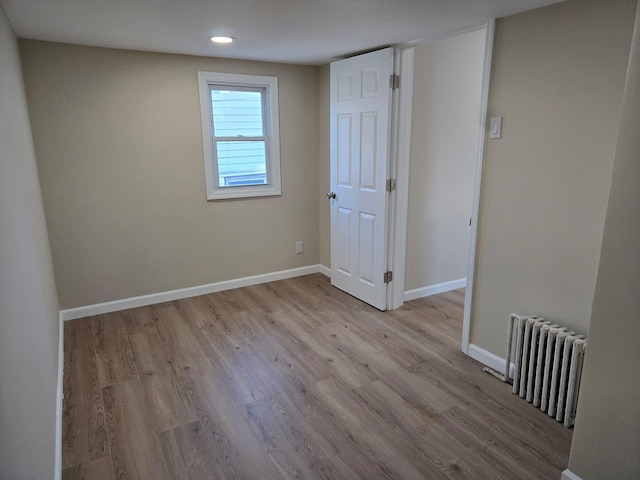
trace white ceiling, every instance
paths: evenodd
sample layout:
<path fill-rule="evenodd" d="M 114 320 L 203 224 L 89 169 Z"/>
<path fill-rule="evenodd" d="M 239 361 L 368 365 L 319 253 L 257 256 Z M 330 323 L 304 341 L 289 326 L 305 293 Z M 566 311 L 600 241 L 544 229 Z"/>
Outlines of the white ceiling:
<path fill-rule="evenodd" d="M 37 0 L 0 0 L 18 37 L 86 45 L 139 50 L 308 64 L 322 64 L 352 53 L 437 36 L 495 18 L 506 16 L 559 2 L 559 0 Z M 237 39 L 232 45 L 215 46 L 207 38 L 213 35 L 231 35 Z"/>

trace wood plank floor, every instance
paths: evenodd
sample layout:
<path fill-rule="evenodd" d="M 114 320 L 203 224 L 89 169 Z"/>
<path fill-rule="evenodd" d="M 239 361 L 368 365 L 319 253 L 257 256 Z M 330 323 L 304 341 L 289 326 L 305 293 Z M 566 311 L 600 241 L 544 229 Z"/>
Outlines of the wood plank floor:
<path fill-rule="evenodd" d="M 481 365 L 459 352 L 463 306 L 463 290 L 409 302 L 401 309 L 383 313 L 330 286 L 328 279 L 319 274 L 66 322 L 63 432 L 63 479 L 75 479 L 172 479 L 395 479 L 558 479 L 568 462 L 571 432 L 513 394 L 508 386 L 481 371 Z"/>

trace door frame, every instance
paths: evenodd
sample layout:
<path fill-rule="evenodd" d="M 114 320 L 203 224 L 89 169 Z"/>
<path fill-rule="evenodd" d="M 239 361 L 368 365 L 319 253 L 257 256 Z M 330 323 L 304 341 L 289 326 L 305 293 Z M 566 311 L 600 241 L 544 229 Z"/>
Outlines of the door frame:
<path fill-rule="evenodd" d="M 409 182 L 412 109 L 414 51 L 413 47 L 396 48 L 395 62 L 395 70 L 400 76 L 400 88 L 394 92 L 394 116 L 392 126 L 392 138 L 391 163 L 389 169 L 389 176 L 396 179 L 396 190 L 391 192 L 389 205 L 390 209 L 389 217 L 388 242 L 389 247 L 388 260 L 388 270 L 393 272 L 393 280 L 388 291 L 387 303 L 388 309 L 395 309 L 401 307 L 404 302 L 408 216 Z"/>
<path fill-rule="evenodd" d="M 390 199 L 389 226 L 389 267 L 394 272 L 387 303 L 389 309 L 400 308 L 404 302 L 406 250 L 408 223 L 409 177 L 410 157 L 413 78 L 413 46 L 433 42 L 446 38 L 481 29 L 486 28 L 480 116 L 480 130 L 477 149 L 469 256 L 465 294 L 461 348 L 463 353 L 468 354 L 470 341 L 471 319 L 471 312 L 473 304 L 473 290 L 475 283 L 475 264 L 477 247 L 478 223 L 487 122 L 487 111 L 495 26 L 495 20 L 491 19 L 485 22 L 440 35 L 410 42 L 399 47 L 400 51 L 395 58 L 401 63 L 395 67 L 400 74 L 400 87 L 396 104 L 398 105 L 395 127 L 392 135 L 397 141 L 391 155 L 390 175 L 395 175 L 397 188 Z"/>
<path fill-rule="evenodd" d="M 478 144 L 475 180 L 472 213 L 472 218 L 469 259 L 463 316 L 463 325 L 461 345 L 462 352 L 468 355 L 470 342 L 471 320 L 476 269 L 476 260 L 479 210 L 480 204 L 485 145 L 488 120 L 488 103 L 491 71 L 493 48 L 495 33 L 495 20 L 491 19 L 486 23 L 485 55 L 483 71 L 480 122 L 481 127 Z"/>

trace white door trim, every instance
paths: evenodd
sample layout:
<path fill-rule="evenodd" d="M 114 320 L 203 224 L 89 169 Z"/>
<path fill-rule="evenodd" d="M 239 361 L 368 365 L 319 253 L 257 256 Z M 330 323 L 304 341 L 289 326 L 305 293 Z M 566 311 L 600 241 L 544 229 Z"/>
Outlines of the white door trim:
<path fill-rule="evenodd" d="M 469 261 L 465 297 L 461 349 L 463 353 L 468 354 L 470 341 L 471 319 L 471 312 L 473 304 L 473 296 L 475 284 L 475 267 L 478 226 L 478 221 L 485 145 L 488 101 L 495 26 L 495 19 L 490 19 L 486 25 L 485 53 L 483 73 L 480 124 L 480 132 L 478 144 L 472 215 Z"/>
<path fill-rule="evenodd" d="M 389 235 L 390 249 L 390 268 L 393 272 L 393 280 L 390 284 L 390 291 L 388 295 L 388 309 L 395 309 L 401 307 L 404 302 L 406 249 L 408 222 L 409 179 L 412 112 L 413 82 L 414 47 L 396 50 L 396 71 L 400 76 L 400 87 L 396 99 L 397 110 L 392 137 L 396 139 L 395 160 L 391 165 L 390 172 L 396 180 L 396 190 L 392 194 L 390 200 L 390 230 Z"/>
<path fill-rule="evenodd" d="M 478 22 L 458 28 L 434 35 L 412 40 L 396 46 L 398 48 L 402 48 L 433 43 L 438 42 L 442 40 L 478 30 L 487 27 L 487 21 Z"/>
<path fill-rule="evenodd" d="M 409 180 L 413 90 L 414 46 L 431 43 L 442 39 L 477 30 L 486 27 L 485 54 L 483 73 L 480 126 L 472 213 L 474 220 L 478 216 L 481 179 L 483 159 L 489 84 L 495 21 L 492 19 L 486 22 L 436 36 L 405 43 L 396 56 L 400 58 L 399 72 L 400 76 L 397 123 L 395 132 L 397 139 L 395 174 L 397 188 L 392 203 L 391 218 L 395 221 L 391 224 L 390 240 L 393 248 L 390 258 L 394 274 L 388 304 L 389 310 L 403 306 L 406 265 L 406 248 L 408 225 Z M 469 262 L 465 300 L 462 345 L 462 352 L 467 353 L 469 344 L 470 318 L 477 233 L 477 222 L 473 221 L 471 232 Z"/>

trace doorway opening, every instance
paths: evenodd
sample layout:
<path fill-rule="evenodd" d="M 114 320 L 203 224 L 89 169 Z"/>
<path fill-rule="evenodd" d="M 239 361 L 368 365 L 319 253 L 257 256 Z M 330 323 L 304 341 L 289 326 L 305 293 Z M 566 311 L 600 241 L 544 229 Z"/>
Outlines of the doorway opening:
<path fill-rule="evenodd" d="M 477 217 L 493 33 L 493 21 L 447 36 L 418 42 L 396 49 L 393 71 L 400 74 L 400 88 L 390 97 L 388 158 L 386 164 L 387 196 L 386 201 L 384 265 L 376 273 L 392 274 L 393 284 L 386 287 L 386 302 L 375 306 L 383 310 L 398 308 L 406 301 L 466 287 L 462 349 L 466 354 L 468 347 Z M 339 165 L 335 160 L 355 117 L 347 112 L 335 113 L 331 110 L 331 195 L 339 185 Z M 329 196 L 332 206 L 332 269 L 335 265 L 334 254 L 340 255 L 338 241 L 345 245 L 354 238 L 336 233 L 335 229 L 342 213 L 345 226 L 351 209 L 340 208 L 336 196 Z M 360 151 L 353 151 L 353 145 L 363 145 L 356 135 L 342 153 L 342 158 L 359 159 Z M 331 75 L 332 103 L 341 80 L 346 89 L 345 78 L 339 72 Z M 375 223 L 371 215 L 356 211 L 360 226 L 371 226 Z M 337 126 L 342 121 L 343 142 L 339 142 Z M 389 181 L 397 188 L 388 189 Z M 352 231 L 360 237 L 354 226 Z"/>
<path fill-rule="evenodd" d="M 490 21 L 486 25 L 447 37 L 419 43 L 410 47 L 412 53 L 405 65 L 406 74 L 414 82 L 412 88 L 401 92 L 401 118 L 410 118 L 409 152 L 399 158 L 399 170 L 408 166 L 406 191 L 408 195 L 406 229 L 398 223 L 396 235 L 406 231 L 406 239 L 404 301 L 465 288 L 464 322 L 461 343 L 462 351 L 467 354 L 472 301 L 480 183 L 482 168 L 494 22 Z"/>

